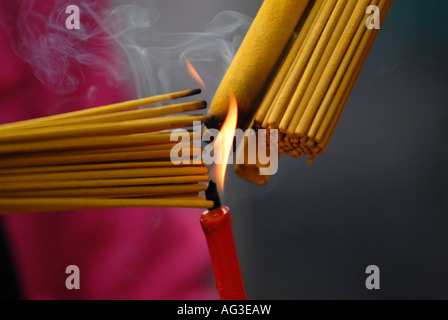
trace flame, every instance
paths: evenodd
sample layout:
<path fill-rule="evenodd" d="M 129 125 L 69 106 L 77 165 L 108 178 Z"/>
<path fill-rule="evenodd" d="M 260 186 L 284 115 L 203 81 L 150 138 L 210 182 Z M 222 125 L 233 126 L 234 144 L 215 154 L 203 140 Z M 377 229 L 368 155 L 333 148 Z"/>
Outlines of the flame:
<path fill-rule="evenodd" d="M 199 75 L 195 68 L 193 66 L 185 56 L 184 59 L 185 59 L 188 71 L 194 80 L 196 80 L 205 90 L 205 84 L 202 79 Z"/>
<path fill-rule="evenodd" d="M 215 169 L 215 177 L 219 192 L 222 194 L 224 189 L 224 185 L 226 170 L 230 153 L 232 149 L 235 132 L 236 130 L 238 114 L 238 107 L 236 99 L 234 95 L 231 95 L 229 107 L 226 118 L 221 128 L 220 133 L 217 138 L 215 142 L 215 149 L 222 158 L 222 163 L 217 163 Z"/>

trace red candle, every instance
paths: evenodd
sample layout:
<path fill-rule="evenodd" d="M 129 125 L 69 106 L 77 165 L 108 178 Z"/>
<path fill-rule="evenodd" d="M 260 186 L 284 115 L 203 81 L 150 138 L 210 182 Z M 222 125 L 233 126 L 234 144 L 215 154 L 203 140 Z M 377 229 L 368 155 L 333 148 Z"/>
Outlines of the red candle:
<path fill-rule="evenodd" d="M 247 300 L 245 288 L 234 239 L 232 228 L 232 221 L 229 208 L 222 206 L 215 209 L 209 210 L 203 213 L 200 220 L 207 242 L 210 254 L 216 284 L 221 300 Z"/>

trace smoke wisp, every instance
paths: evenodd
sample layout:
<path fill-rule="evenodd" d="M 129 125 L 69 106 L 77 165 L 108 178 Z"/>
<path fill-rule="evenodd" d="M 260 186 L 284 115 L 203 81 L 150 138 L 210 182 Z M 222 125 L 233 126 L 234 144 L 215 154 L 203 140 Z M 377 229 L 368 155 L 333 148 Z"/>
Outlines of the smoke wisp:
<path fill-rule="evenodd" d="M 15 52 L 30 65 L 35 75 L 50 91 L 60 94 L 72 93 L 84 80 L 82 68 L 87 67 L 96 74 L 101 75 L 111 87 L 131 82 L 135 90 L 135 96 L 140 97 L 198 86 L 187 72 L 186 58 L 192 64 L 206 85 L 205 91 L 206 99 L 211 99 L 245 35 L 251 23 L 252 19 L 237 12 L 225 11 L 220 13 L 200 32 L 163 33 L 154 30 L 153 26 L 162 18 L 155 5 L 147 8 L 136 4 L 129 4 L 107 7 L 100 1 L 84 0 L 76 2 L 80 12 L 80 29 L 67 29 L 65 23 L 68 16 L 65 9 L 71 3 L 64 0 L 52 0 L 52 6 L 38 6 L 35 0 L 17 1 L 0 0 L 2 24 L 15 40 L 13 44 Z"/>

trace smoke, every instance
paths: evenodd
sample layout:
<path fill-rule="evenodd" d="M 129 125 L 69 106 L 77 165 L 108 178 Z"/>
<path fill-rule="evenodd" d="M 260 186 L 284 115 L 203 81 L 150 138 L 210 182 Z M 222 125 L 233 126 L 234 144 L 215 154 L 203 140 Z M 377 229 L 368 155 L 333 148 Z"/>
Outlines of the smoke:
<path fill-rule="evenodd" d="M 68 16 L 65 12 L 68 2 L 61 0 L 48 1 L 45 5 L 34 0 L 18 1 L 1 0 L 1 15 L 3 25 L 11 36 L 13 47 L 17 55 L 28 63 L 36 76 L 50 91 L 60 94 L 72 93 L 84 80 L 84 76 L 81 70 L 83 66 L 88 66 L 95 74 L 103 74 L 110 85 L 115 85 L 124 80 L 123 65 L 120 65 L 118 57 L 113 52 L 112 40 L 108 35 L 105 29 L 98 23 L 107 19 L 104 8 L 97 1 L 85 0 L 79 3 L 81 14 L 82 29 L 76 30 L 67 30 L 65 22 Z"/>
<path fill-rule="evenodd" d="M 45 6 L 34 0 L 11 1 L 7 0 L 0 0 L 1 22 L 11 35 L 16 53 L 30 65 L 35 75 L 50 91 L 60 94 L 72 93 L 84 81 L 83 68 L 87 68 L 92 72 L 103 77 L 110 86 L 117 86 L 132 82 L 135 89 L 135 96 L 140 97 L 200 86 L 189 77 L 185 58 L 192 64 L 206 85 L 205 91 L 208 98 L 212 97 L 250 25 L 251 19 L 237 12 L 225 11 L 220 13 L 200 32 L 162 33 L 154 30 L 154 25 L 162 18 L 155 5 L 147 8 L 134 4 L 127 4 L 108 8 L 95 0 L 83 0 L 76 3 L 80 10 L 81 29 L 66 29 L 65 21 L 69 15 L 64 11 L 70 2 L 63 0 L 49 0 Z"/>
<path fill-rule="evenodd" d="M 126 20 L 121 20 L 124 26 L 129 26 L 126 31 L 117 36 L 118 41 L 126 53 L 135 79 L 137 95 L 142 96 L 173 90 L 180 90 L 184 88 L 187 79 L 191 82 L 191 78 L 188 74 L 185 58 L 193 65 L 199 75 L 205 83 L 209 94 L 216 90 L 222 77 L 230 64 L 251 22 L 249 18 L 236 12 L 226 11 L 219 13 L 206 27 L 203 32 L 189 33 L 160 33 L 153 31 L 149 26 L 157 21 L 152 21 L 151 18 L 159 17 L 153 12 L 144 11 L 141 7 L 128 5 L 113 9 L 113 14 Z M 135 21 L 142 21 L 141 25 L 136 24 Z M 199 86 L 195 82 L 191 85 Z"/>

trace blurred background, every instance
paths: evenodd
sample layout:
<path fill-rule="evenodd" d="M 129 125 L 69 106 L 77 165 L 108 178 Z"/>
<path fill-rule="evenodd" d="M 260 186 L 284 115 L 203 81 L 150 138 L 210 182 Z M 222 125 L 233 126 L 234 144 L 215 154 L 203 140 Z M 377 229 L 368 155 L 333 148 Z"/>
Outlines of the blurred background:
<path fill-rule="evenodd" d="M 448 30 L 445 17 L 448 10 L 448 1 L 395 0 L 336 130 L 326 154 L 319 156 L 310 167 L 304 158 L 281 157 L 278 171 L 265 186 L 257 186 L 237 177 L 232 167 L 228 168 L 225 193 L 222 202 L 231 209 L 237 246 L 249 299 L 448 299 L 448 168 L 448 152 L 446 147 L 448 135 Z M 250 22 L 261 5 L 262 0 L 175 0 L 153 1 L 138 0 L 125 3 L 134 3 L 160 14 L 152 27 L 153 32 L 177 34 L 182 33 L 194 34 L 208 30 L 210 22 L 222 11 L 233 11 L 241 14 L 237 30 L 229 41 L 229 55 L 233 54 Z M 223 68 L 216 68 L 215 78 L 207 80 L 207 66 L 194 54 L 192 61 L 209 86 L 202 96 L 210 102 L 223 74 Z M 375 264 L 380 268 L 380 290 L 366 290 L 366 267 Z M 12 268 L 3 263 L 3 272 L 11 272 Z M 123 5 L 124 1 L 114 0 L 113 5 Z M 193 80 L 188 80 L 190 86 L 195 86 Z"/>

